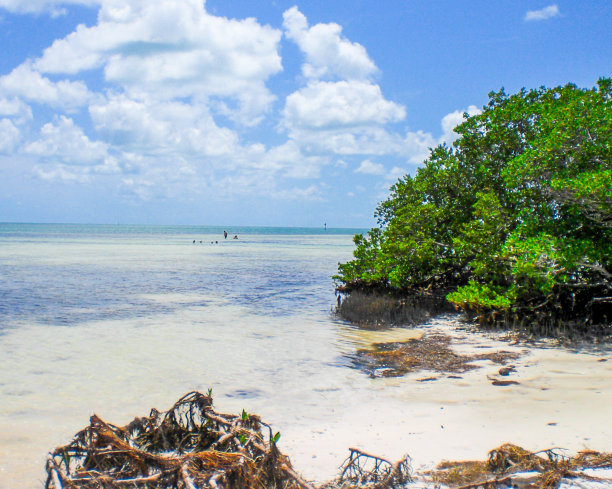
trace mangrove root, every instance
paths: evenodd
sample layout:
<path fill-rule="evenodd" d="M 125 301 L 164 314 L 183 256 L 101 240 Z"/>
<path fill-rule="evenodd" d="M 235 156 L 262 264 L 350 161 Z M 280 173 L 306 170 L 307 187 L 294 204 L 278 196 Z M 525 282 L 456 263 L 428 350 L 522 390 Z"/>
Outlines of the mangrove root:
<path fill-rule="evenodd" d="M 56 448 L 49 456 L 46 467 L 47 471 L 46 489 L 138 489 L 143 488 L 172 489 L 249 489 L 254 488 L 312 489 L 311 485 L 294 471 L 288 458 L 278 450 L 271 428 L 257 416 L 244 413 L 240 416 L 217 413 L 213 410 L 211 396 L 192 391 L 179 399 L 169 411 L 163 413 L 153 409 L 148 417 L 136 418 L 126 426 L 120 427 L 107 423 L 95 414 L 91 417 L 89 426 L 78 433 L 70 444 Z M 267 429 L 267 437 L 262 432 L 262 427 Z"/>

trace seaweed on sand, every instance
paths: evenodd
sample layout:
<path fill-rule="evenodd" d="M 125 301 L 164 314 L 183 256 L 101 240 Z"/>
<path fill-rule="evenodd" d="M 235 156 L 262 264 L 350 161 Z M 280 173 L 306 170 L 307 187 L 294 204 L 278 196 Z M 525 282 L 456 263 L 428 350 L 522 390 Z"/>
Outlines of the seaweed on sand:
<path fill-rule="evenodd" d="M 301 478 L 293 469 L 288 458 L 279 451 L 276 445 L 279 435 L 273 435 L 272 429 L 257 416 L 244 413 L 240 416 L 217 413 L 212 407 L 212 397 L 198 392 L 190 392 L 177 401 L 169 411 L 163 413 L 153 409 L 148 417 L 136 418 L 126 426 L 120 427 L 107 423 L 96 415 L 92 416 L 88 427 L 78 433 L 70 444 L 56 448 L 48 457 L 46 489 L 91 489 L 124 488 L 189 489 L 199 488 L 228 489 L 274 488 L 293 489 L 312 489 L 311 485 Z M 262 427 L 267 428 L 267 438 L 262 432 Z"/>
<path fill-rule="evenodd" d="M 414 339 L 404 342 L 378 343 L 374 345 L 374 349 L 359 349 L 352 358 L 354 365 L 368 373 L 373 377 L 381 376 L 388 377 L 395 377 L 404 375 L 410 372 L 425 370 L 447 373 L 462 373 L 479 367 L 472 362 L 479 360 L 489 360 L 495 363 L 503 365 L 508 361 L 518 358 L 518 354 L 506 351 L 500 351 L 488 353 L 471 355 L 465 355 L 454 352 L 450 347 L 451 340 L 449 336 L 441 334 L 430 334 L 418 339 Z"/>
<path fill-rule="evenodd" d="M 612 454 L 589 451 L 581 451 L 574 457 L 569 457 L 560 453 L 558 448 L 553 448 L 537 452 L 532 452 L 513 444 L 507 443 L 489 452 L 489 457 L 486 461 L 443 462 L 428 474 L 436 484 L 441 484 L 458 489 L 494 488 L 513 487 L 521 481 L 521 487 L 540 489 L 557 489 L 562 482 L 572 480 L 590 480 L 599 482 L 603 480 L 580 472 L 588 468 L 612 468 Z"/>

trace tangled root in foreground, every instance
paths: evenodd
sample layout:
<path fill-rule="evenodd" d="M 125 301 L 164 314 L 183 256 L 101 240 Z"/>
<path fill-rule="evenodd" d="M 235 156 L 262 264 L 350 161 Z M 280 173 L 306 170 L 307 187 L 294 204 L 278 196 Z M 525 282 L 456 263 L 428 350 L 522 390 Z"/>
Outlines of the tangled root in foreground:
<path fill-rule="evenodd" d="M 107 423 L 95 415 L 91 417 L 90 425 L 76 435 L 70 444 L 55 449 L 48 457 L 45 489 L 316 489 L 295 472 L 288 458 L 279 451 L 276 445 L 278 435 L 256 415 L 243 412 L 240 416 L 217 413 L 212 407 L 212 396 L 193 391 L 179 399 L 169 411 L 163 413 L 153 409 L 148 417 L 136 418 L 126 426 L 120 427 Z M 572 457 L 561 454 L 557 448 L 534 453 L 512 444 L 505 444 L 489 452 L 488 461 L 444 462 L 434 470 L 413 476 L 408 455 L 395 464 L 352 447 L 337 479 L 318 485 L 318 489 L 395 489 L 411 487 L 413 482 L 419 487 L 451 487 L 464 489 L 521 487 L 544 489 L 558 488 L 561 482 L 574 481 L 582 488 L 587 481 L 612 483 L 612 479 L 602 479 L 582 472 L 587 468 L 612 468 L 612 453 L 583 451 Z"/>
<path fill-rule="evenodd" d="M 243 412 L 241 416 L 217 413 L 212 407 L 212 396 L 192 391 L 179 399 L 169 411 L 163 412 L 152 409 L 149 417 L 137 418 L 123 428 L 107 423 L 96 415 L 92 416 L 88 427 L 76 434 L 71 444 L 56 448 L 48 457 L 45 489 L 264 489 L 315 489 L 294 471 L 288 458 L 279 451 L 276 445 L 279 436 L 256 415 Z M 345 463 L 342 475 L 335 481 L 325 484 L 325 488 L 354 487 L 373 489 L 393 489 L 410 480 L 410 470 L 408 457 L 395 464 L 352 448 L 351 454 Z M 262 433 L 262 427 L 267 428 L 267 439 Z"/>
<path fill-rule="evenodd" d="M 149 417 L 137 418 L 123 428 L 107 423 L 95 415 L 91 417 L 89 426 L 77 434 L 70 444 L 58 448 L 48 457 L 46 489 L 96 489 L 119 488 L 126 489 L 155 488 L 193 489 L 197 488 L 230 489 L 280 488 L 287 489 L 312 489 L 293 469 L 288 458 L 279 451 L 276 445 L 277 435 L 273 435 L 270 426 L 262 422 L 258 416 L 243 412 L 242 416 L 216 413 L 212 407 L 212 396 L 193 391 L 180 399 L 165 414 L 153 409 Z M 262 435 L 262 426 L 268 429 L 268 440 Z"/>

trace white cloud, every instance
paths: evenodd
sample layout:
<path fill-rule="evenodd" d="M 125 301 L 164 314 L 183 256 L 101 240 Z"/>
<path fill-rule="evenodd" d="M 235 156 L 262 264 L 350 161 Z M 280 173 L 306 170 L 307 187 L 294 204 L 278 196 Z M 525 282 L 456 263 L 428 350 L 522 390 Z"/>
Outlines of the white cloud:
<path fill-rule="evenodd" d="M 370 161 L 367 159 L 362 161 L 360 165 L 354 172 L 372 175 L 384 175 L 386 172 L 384 165 Z"/>
<path fill-rule="evenodd" d="M 67 110 L 74 110 L 84 105 L 95 97 L 83 82 L 79 81 L 62 80 L 57 82 L 53 82 L 33 69 L 30 61 L 26 62 L 15 68 L 10 74 L 0 77 L 0 96 L 17 96 L 29 101 Z"/>
<path fill-rule="evenodd" d="M 379 156 L 388 155 L 403 157 L 412 163 L 421 163 L 427 156 L 430 148 L 437 145 L 437 139 L 429 133 L 420 131 L 414 132 L 407 131 L 404 137 L 398 133 L 391 132 L 382 127 L 370 126 L 372 127 L 330 129 L 323 132 L 307 130 L 296 130 L 292 131 L 291 137 L 297 142 L 306 154 L 361 155 L 375 155 Z"/>
<path fill-rule="evenodd" d="M 465 121 L 464 113 L 466 113 L 471 116 L 481 113 L 481 110 L 477 107 L 471 104 L 467 109 L 462 111 L 458 110 L 448 114 L 443 117 L 441 123 L 443 134 L 438 142 L 450 144 L 456 140 L 460 136 L 454 132 L 454 128 Z"/>
<path fill-rule="evenodd" d="M 269 194 L 272 198 L 284 200 L 313 201 L 321 202 L 326 200 L 323 196 L 320 188 L 315 185 L 304 188 L 296 187 L 276 191 Z"/>
<path fill-rule="evenodd" d="M 378 71 L 376 65 L 369 57 L 364 47 L 358 43 L 354 43 L 341 36 L 342 27 L 335 23 L 325 24 L 317 24 L 309 28 L 306 17 L 295 6 L 283 13 L 285 32 L 287 37 L 295 42 L 306 55 L 306 62 L 302 68 L 304 75 L 310 78 L 337 77 L 344 79 L 366 79 Z"/>
<path fill-rule="evenodd" d="M 374 78 L 379 72 L 363 46 L 344 38 L 339 24 L 309 24 L 296 7 L 284 12 L 285 37 L 295 42 L 305 56 L 302 76 L 282 107 L 267 120 L 269 126 L 279 128 L 274 144 L 260 138 L 261 133 L 249 128 L 272 114 L 275 97 L 266 84 L 282 70 L 279 48 L 283 31 L 259 24 L 255 19 L 233 20 L 208 14 L 202 0 L 100 0 L 97 25 L 79 25 L 72 33 L 50 45 L 37 60 L 28 60 L 0 79 L 0 152 L 19 152 L 39 161 L 33 172 L 43 180 L 71 183 L 112 185 L 127 199 L 224 199 L 254 195 L 279 199 L 322 200 L 328 193 L 318 179 L 322 176 L 358 178 L 354 172 L 372 176 L 380 186 L 406 173 L 405 167 L 420 163 L 440 138 L 429 133 L 398 128 L 407 113 L 403 106 L 385 98 Z M 47 1 L 15 2 L 0 0 L 17 12 L 29 8 L 33 12 L 59 13 L 72 2 Z M 462 113 L 456 111 L 442 119 L 443 140 L 447 140 Z M 86 6 L 95 2 L 73 0 Z"/>
<path fill-rule="evenodd" d="M 61 115 L 55 123 L 47 123 L 40 129 L 40 138 L 26 145 L 25 152 L 29 154 L 39 156 L 44 160 L 59 161 L 65 164 L 86 166 L 98 164 L 103 164 L 108 157 L 106 144 L 98 141 L 90 141 L 80 128 L 74 124 L 73 120 Z"/>
<path fill-rule="evenodd" d="M 398 154 L 407 158 L 408 162 L 413 163 L 421 163 L 429 154 L 429 150 L 437 145 L 438 142 L 431 133 L 425 132 L 420 130 L 415 132 L 407 131 L 406 136 L 402 138 L 399 145 Z"/>
<path fill-rule="evenodd" d="M 17 146 L 21 138 L 21 134 L 19 129 L 15 126 L 11 120 L 5 118 L 0 120 L 0 154 L 9 154 L 13 152 Z"/>
<path fill-rule="evenodd" d="M 78 183 L 83 184 L 91 182 L 91 179 L 89 175 L 81 172 L 75 171 L 71 168 L 68 168 L 62 165 L 57 165 L 52 168 L 45 168 L 38 166 L 34 168 L 34 172 L 37 177 L 43 180 L 54 182 L 73 183 Z"/>
<path fill-rule="evenodd" d="M 561 15 L 559 10 L 558 5 L 554 4 L 538 10 L 531 10 L 526 12 L 524 19 L 526 21 L 533 21 L 546 20 Z"/>
<path fill-rule="evenodd" d="M 90 27 L 80 26 L 65 38 L 54 42 L 33 65 L 43 73 L 65 73 L 74 74 L 94 68 L 103 68 L 106 81 L 122 89 L 132 98 L 165 100 L 189 97 L 200 100 L 207 100 L 211 97 L 230 97 L 238 107 L 231 110 L 233 118 L 250 125 L 256 123 L 275 99 L 264 84 L 268 78 L 282 70 L 278 48 L 282 31 L 258 24 L 255 19 L 234 20 L 207 14 L 201 0 L 158 0 L 154 2 L 105 0 L 99 13 L 97 25 Z M 228 104 L 219 104 L 225 111 L 230 110 Z"/>
<path fill-rule="evenodd" d="M 211 156 L 230 155 L 238 150 L 238 138 L 234 131 L 227 128 L 218 127 L 204 105 L 199 105 L 168 101 L 152 101 L 146 102 L 132 99 L 124 95 L 112 95 L 108 100 L 90 107 L 90 114 L 95 128 L 102 133 L 109 143 L 120 147 L 124 150 L 149 154 L 192 153 L 197 156 Z"/>
<path fill-rule="evenodd" d="M 32 111 L 30 107 L 17 97 L 12 97 L 10 98 L 0 98 L 0 116 L 11 117 L 16 124 L 23 124 L 32 119 Z"/>
<path fill-rule="evenodd" d="M 321 168 L 329 162 L 328 158 L 317 156 L 307 156 L 303 154 L 300 148 L 295 142 L 290 140 L 282 145 L 272 148 L 264 155 L 260 159 L 260 168 L 264 168 L 278 172 L 281 176 L 289 178 L 315 178 L 319 177 Z"/>
<path fill-rule="evenodd" d="M 311 129 L 334 128 L 341 126 L 358 126 L 374 124 L 378 125 L 401 120 L 405 117 L 405 109 L 401 106 L 392 102 L 385 100 L 378 85 L 360 81 L 345 81 L 331 82 L 313 81 L 302 89 L 289 95 L 283 112 L 285 123 L 288 127 L 306 127 Z"/>
<path fill-rule="evenodd" d="M 395 181 L 402 177 L 404 177 L 408 172 L 408 170 L 404 168 L 395 166 L 387 173 L 387 178 L 392 181 Z"/>

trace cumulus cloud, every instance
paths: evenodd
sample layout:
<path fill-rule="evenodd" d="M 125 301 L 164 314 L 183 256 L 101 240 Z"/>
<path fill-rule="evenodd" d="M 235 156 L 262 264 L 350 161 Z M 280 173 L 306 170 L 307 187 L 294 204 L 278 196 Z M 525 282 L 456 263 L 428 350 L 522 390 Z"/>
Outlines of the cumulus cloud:
<path fill-rule="evenodd" d="M 386 172 L 384 165 L 370 161 L 367 159 L 362 161 L 360 165 L 354 172 L 372 175 L 384 175 Z"/>
<path fill-rule="evenodd" d="M 364 81 L 351 81 L 325 82 L 320 81 L 312 82 L 302 89 L 287 96 L 284 112 L 285 123 L 290 127 L 307 127 L 313 129 L 328 128 L 342 126 L 357 126 L 375 124 L 384 124 L 401 120 L 405 117 L 405 109 L 399 105 L 384 99 L 379 86 Z"/>
<path fill-rule="evenodd" d="M 482 111 L 477 107 L 471 104 L 467 109 L 462 111 L 458 110 L 450 113 L 443 117 L 441 123 L 443 134 L 438 142 L 450 144 L 458 138 L 458 134 L 454 132 L 454 128 L 464 121 L 466 112 L 470 116 L 479 114 Z"/>
<path fill-rule="evenodd" d="M 329 159 L 325 157 L 304 155 L 301 149 L 295 142 L 290 140 L 283 144 L 272 148 L 268 151 L 260 156 L 258 167 L 269 171 L 273 171 L 284 177 L 291 178 L 316 178 L 320 176 L 320 171 L 322 167 L 329 163 Z"/>
<path fill-rule="evenodd" d="M 62 116 L 57 121 L 45 124 L 40 131 L 40 138 L 26 145 L 25 152 L 29 154 L 39 156 L 46 160 L 57 161 L 71 165 L 80 165 L 103 164 L 108 157 L 106 144 L 98 141 L 91 141 L 79 127 L 75 125 L 72 119 Z"/>
<path fill-rule="evenodd" d="M 427 155 L 428 148 L 436 144 L 436 138 L 427 133 L 407 131 L 405 135 L 393 131 L 388 127 L 405 119 L 406 109 L 401 105 L 387 99 L 383 96 L 380 86 L 371 80 L 377 69 L 364 47 L 343 37 L 341 27 L 336 24 L 317 24 L 309 27 L 308 19 L 294 6 L 283 14 L 286 37 L 296 43 L 305 56 L 302 72 L 306 77 L 305 85 L 288 96 L 283 110 L 281 126 L 288 131 L 290 139 L 298 145 L 305 154 L 350 155 L 391 155 L 405 157 L 409 162 L 420 161 Z"/>
<path fill-rule="evenodd" d="M 235 119 L 250 124 L 255 123 L 275 99 L 264 84 L 268 78 L 282 70 L 278 47 L 281 37 L 281 31 L 258 23 L 255 19 L 233 20 L 208 14 L 200 0 L 157 0 L 157 2 L 105 0 L 100 10 L 97 25 L 88 27 L 82 25 L 66 37 L 53 43 L 33 65 L 42 73 L 60 73 L 75 74 L 95 68 L 102 68 L 106 81 L 120 88 L 132 97 L 142 99 L 163 99 L 190 98 L 206 100 L 212 97 L 230 97 L 236 102 Z M 227 110 L 229 105 L 219 105 Z"/>
<path fill-rule="evenodd" d="M 27 61 L 15 68 L 10 74 L 0 77 L 0 95 L 6 97 L 18 97 L 33 102 L 71 111 L 83 106 L 93 99 L 94 95 L 89 91 L 85 83 L 78 81 L 63 80 L 55 82 L 43 76 L 33 68 L 31 62 Z"/>
<path fill-rule="evenodd" d="M 338 77 L 342 79 L 366 79 L 378 71 L 376 65 L 369 57 L 364 47 L 360 44 L 351 42 L 342 36 L 342 27 L 334 23 L 325 24 L 319 23 L 309 28 L 307 19 L 295 6 L 283 13 L 285 33 L 287 37 L 295 42 L 304 53 L 306 57 L 306 62 L 302 68 L 303 74 L 310 78 Z"/>
<path fill-rule="evenodd" d="M 0 98 L 0 116 L 6 117 L 10 117 L 15 124 L 23 124 L 32 119 L 32 111 L 30 107 L 17 97 L 12 97 L 8 98 Z"/>
<path fill-rule="evenodd" d="M 319 201 L 317 202 L 325 201 L 321 189 L 315 185 L 311 185 L 305 188 L 293 187 L 288 189 L 278 190 L 270 194 L 272 198 L 286 200 L 313 201 Z"/>
<path fill-rule="evenodd" d="M 106 101 L 90 106 L 90 113 L 94 126 L 105 138 L 109 143 L 119 146 L 126 151 L 139 152 L 150 154 L 189 153 L 205 156 L 230 155 L 238 149 L 238 138 L 234 131 L 227 128 L 218 127 L 204 105 L 198 105 L 175 101 L 139 101 L 122 94 L 110 96 Z"/>
<path fill-rule="evenodd" d="M 526 21 L 535 21 L 546 20 L 560 15 L 560 11 L 557 5 L 555 4 L 543 8 L 539 10 L 530 10 L 526 12 L 524 19 Z"/>
<path fill-rule="evenodd" d="M 20 140 L 21 136 L 20 130 L 15 126 L 11 120 L 5 118 L 0 120 L 0 154 L 8 154 L 12 153 L 15 149 Z"/>
<path fill-rule="evenodd" d="M 43 180 L 77 184 L 112 182 L 123 198 L 138 200 L 229 197 L 218 189 L 231 189 L 231 195 L 263 195 L 278 199 L 323 200 L 324 187 L 318 180 L 323 175 L 345 176 L 368 175 L 381 186 L 404 174 L 410 165 L 420 163 L 440 140 L 452 141 L 452 128 L 462 120 L 462 112 L 452 112 L 442 120 L 442 136 L 400 127 L 407 108 L 386 98 L 374 78 L 379 72 L 363 46 L 345 38 L 339 24 L 311 24 L 295 6 L 283 14 L 283 31 L 259 24 L 255 19 L 234 20 L 208 14 L 202 0 L 101 0 L 96 25 L 79 25 L 73 32 L 49 45 L 37 59 L 27 60 L 0 79 L 0 153 L 20 152 L 38 161 L 32 172 Z M 275 97 L 268 87 L 269 79 L 282 70 L 279 52 L 282 33 L 304 53 L 301 78 L 280 107 L 275 107 Z M 15 12 L 57 13 L 71 5 L 95 5 L 95 1 L 0 0 L 0 6 Z M 274 139 L 263 139 L 253 126 L 264 120 L 279 130 Z"/>
<path fill-rule="evenodd" d="M 63 6 L 70 5 L 94 6 L 100 3 L 100 0 L 0 0 L 0 8 L 3 8 L 13 13 L 32 13 L 37 14 L 44 13 L 48 13 L 55 17 L 67 13 Z"/>

